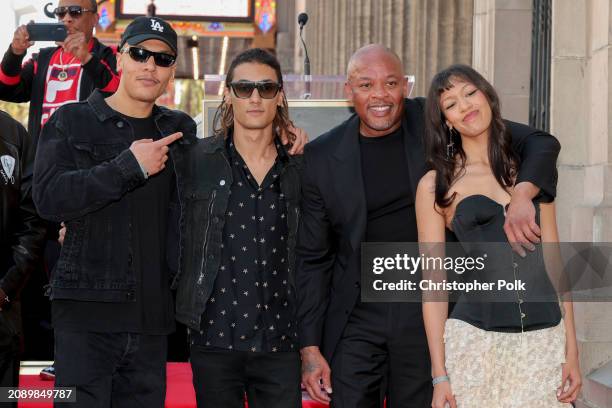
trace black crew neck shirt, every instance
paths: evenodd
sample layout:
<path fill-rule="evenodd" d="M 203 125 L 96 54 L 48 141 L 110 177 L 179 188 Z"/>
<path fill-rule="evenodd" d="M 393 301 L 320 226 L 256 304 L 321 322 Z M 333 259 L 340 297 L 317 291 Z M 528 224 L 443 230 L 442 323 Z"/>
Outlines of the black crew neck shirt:
<path fill-rule="evenodd" d="M 401 128 L 385 136 L 371 137 L 360 135 L 361 167 L 367 207 L 367 217 L 366 242 L 414 242 L 418 241 L 414 203 L 414 197 L 411 185 L 402 129 Z"/>

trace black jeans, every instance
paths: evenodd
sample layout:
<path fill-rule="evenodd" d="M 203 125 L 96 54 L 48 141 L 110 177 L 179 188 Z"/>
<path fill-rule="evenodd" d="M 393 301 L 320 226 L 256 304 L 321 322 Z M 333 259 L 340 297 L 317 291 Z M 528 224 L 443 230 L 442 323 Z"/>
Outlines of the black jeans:
<path fill-rule="evenodd" d="M 105 333 L 69 331 L 55 329 L 55 365 L 56 373 L 55 386 L 60 387 L 76 387 L 76 403 L 55 403 L 54 407 L 81 408 L 118 408 L 125 407 L 162 408 L 165 402 L 166 374 L 167 335 L 146 335 L 130 333 Z"/>
<path fill-rule="evenodd" d="M 279 352 L 275 353 L 232 351 L 196 345 L 192 345 L 191 352 L 191 364 L 198 408 L 244 408 L 244 396 L 246 392 L 249 408 L 301 408 L 301 365 L 299 353 L 295 352 Z"/>
<path fill-rule="evenodd" d="M 14 388 L 18 387 L 20 362 L 18 355 L 14 350 L 8 350 L 4 348 L 0 348 L 0 387 L 9 387 Z M 17 408 L 17 402 L 0 402 L 0 408 Z M 4 393 L 5 397 L 6 393 Z"/>
<path fill-rule="evenodd" d="M 421 311 L 421 305 L 417 303 L 357 303 L 346 325 L 331 362 L 332 385 L 333 391 L 331 395 L 333 408 L 376 408 L 383 407 L 383 400 L 387 398 L 387 408 L 430 408 L 433 389 L 431 382 L 430 360 Z"/>

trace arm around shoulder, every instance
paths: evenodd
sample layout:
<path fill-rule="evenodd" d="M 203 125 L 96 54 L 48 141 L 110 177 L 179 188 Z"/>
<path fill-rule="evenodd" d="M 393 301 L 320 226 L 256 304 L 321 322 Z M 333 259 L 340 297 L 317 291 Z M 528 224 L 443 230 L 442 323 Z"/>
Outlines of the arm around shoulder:
<path fill-rule="evenodd" d="M 506 125 L 512 136 L 512 146 L 515 152 L 520 157 L 520 163 L 516 183 L 528 182 L 536 186 L 544 201 L 553 201 L 556 195 L 557 173 L 556 163 L 561 147 L 559 141 L 552 135 L 546 132 L 518 123 L 506 121 Z"/>

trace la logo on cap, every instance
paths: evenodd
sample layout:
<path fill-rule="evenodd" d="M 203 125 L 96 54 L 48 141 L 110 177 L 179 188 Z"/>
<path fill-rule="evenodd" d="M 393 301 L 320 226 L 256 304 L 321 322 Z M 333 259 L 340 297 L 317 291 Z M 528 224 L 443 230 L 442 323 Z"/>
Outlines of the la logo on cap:
<path fill-rule="evenodd" d="M 163 27 L 160 22 L 154 19 L 151 19 L 151 29 L 155 31 L 163 32 Z"/>

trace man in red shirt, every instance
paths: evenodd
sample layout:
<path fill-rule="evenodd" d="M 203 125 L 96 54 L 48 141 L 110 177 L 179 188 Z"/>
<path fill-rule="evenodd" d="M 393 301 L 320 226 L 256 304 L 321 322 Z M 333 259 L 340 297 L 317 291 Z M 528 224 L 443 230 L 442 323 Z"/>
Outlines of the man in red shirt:
<path fill-rule="evenodd" d="M 100 43 L 93 35 L 93 30 L 98 20 L 96 0 L 61 0 L 54 12 L 60 22 L 64 23 L 68 32 L 66 39 L 55 47 L 43 48 L 22 66 L 22 62 L 28 48 L 34 44 L 29 39 L 26 26 L 22 25 L 16 30 L 11 44 L 0 64 L 0 99 L 15 102 L 30 102 L 28 129 L 31 136 L 36 142 L 43 126 L 55 110 L 66 103 L 84 100 L 97 88 L 106 93 L 114 93 L 120 80 L 116 70 L 116 51 Z"/>

